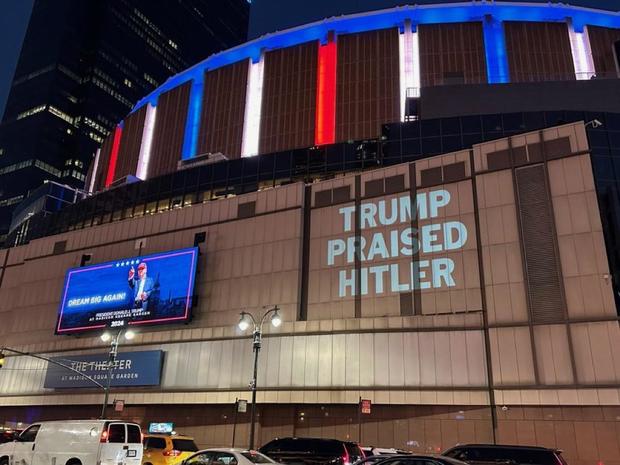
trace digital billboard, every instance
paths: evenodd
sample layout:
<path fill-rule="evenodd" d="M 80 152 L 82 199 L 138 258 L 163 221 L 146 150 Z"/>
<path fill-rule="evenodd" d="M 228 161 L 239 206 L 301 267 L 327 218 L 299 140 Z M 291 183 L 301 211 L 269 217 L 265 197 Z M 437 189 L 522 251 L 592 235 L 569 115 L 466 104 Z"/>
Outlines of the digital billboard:
<path fill-rule="evenodd" d="M 149 255 L 124 258 L 114 261 L 83 267 L 69 269 L 65 278 L 56 329 L 56 334 L 68 334 L 109 327 L 121 327 L 131 325 L 154 324 L 163 324 L 188 321 L 191 315 L 191 307 L 198 252 L 196 247 Z"/>

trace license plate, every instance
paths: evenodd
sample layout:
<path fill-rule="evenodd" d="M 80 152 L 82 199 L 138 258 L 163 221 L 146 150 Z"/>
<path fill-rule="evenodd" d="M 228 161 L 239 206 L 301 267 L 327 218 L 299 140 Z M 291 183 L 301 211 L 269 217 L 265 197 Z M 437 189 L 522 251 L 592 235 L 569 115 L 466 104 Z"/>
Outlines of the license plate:
<path fill-rule="evenodd" d="M 137 457 L 137 451 L 135 450 L 127 450 L 127 457 Z"/>

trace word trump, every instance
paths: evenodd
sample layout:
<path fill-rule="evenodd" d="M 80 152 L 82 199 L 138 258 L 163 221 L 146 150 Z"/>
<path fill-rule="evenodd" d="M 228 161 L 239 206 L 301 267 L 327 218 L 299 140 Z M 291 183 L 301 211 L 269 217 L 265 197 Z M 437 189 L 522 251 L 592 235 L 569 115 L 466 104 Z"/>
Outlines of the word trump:
<path fill-rule="evenodd" d="M 415 255 L 459 250 L 467 243 L 468 232 L 464 224 L 459 221 L 426 224 L 418 228 L 411 226 L 414 219 L 424 220 L 439 217 L 440 210 L 449 204 L 451 197 L 448 191 L 442 189 L 416 195 L 414 203 L 408 195 L 386 201 L 361 203 L 359 214 L 360 230 L 382 226 L 396 226 L 388 232 L 377 232 L 368 237 L 361 235 L 329 240 L 327 246 L 327 266 L 350 264 L 358 260 L 363 263 L 378 260 L 396 259 L 402 256 L 411 257 Z M 374 293 L 379 294 L 386 292 L 400 292 L 422 289 L 457 286 L 453 276 L 455 265 L 452 259 L 443 257 L 426 260 L 415 260 L 410 262 L 406 282 L 401 282 L 403 274 L 398 263 L 391 263 L 359 268 L 360 277 L 356 276 L 356 270 L 340 270 L 339 275 L 339 296 L 356 295 L 359 291 L 363 296 L 369 292 L 370 280 L 374 279 Z M 354 228 L 356 209 L 355 205 L 339 208 L 339 214 L 343 215 L 344 232 L 351 232 Z M 385 285 L 386 278 L 390 283 Z M 356 289 L 358 281 L 360 289 Z"/>

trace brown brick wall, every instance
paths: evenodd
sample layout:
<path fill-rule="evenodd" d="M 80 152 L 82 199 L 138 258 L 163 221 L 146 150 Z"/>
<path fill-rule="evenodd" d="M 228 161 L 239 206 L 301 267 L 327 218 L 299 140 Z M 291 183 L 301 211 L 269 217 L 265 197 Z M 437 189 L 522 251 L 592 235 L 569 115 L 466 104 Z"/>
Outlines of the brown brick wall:
<path fill-rule="evenodd" d="M 248 69 L 248 60 L 240 62 L 211 71 L 206 72 L 198 147 L 198 154 L 221 152 L 231 158 L 239 158 L 241 152 Z"/>
<path fill-rule="evenodd" d="M 422 87 L 454 83 L 487 83 L 484 42 L 481 22 L 469 22 L 467 23 L 441 24 L 419 25 L 421 82 Z"/>
<path fill-rule="evenodd" d="M 160 95 L 157 105 L 157 112 L 152 145 L 152 150 L 147 177 L 151 178 L 163 174 L 175 171 L 182 152 L 186 120 L 188 108 L 191 83 L 188 82 Z"/>
<path fill-rule="evenodd" d="M 314 142 L 318 49 L 318 41 L 269 52 L 265 56 L 263 93 L 259 147 L 259 154 L 312 146 Z"/>
<path fill-rule="evenodd" d="M 597 76 L 602 77 L 617 77 L 618 73 L 614 56 L 613 46 L 614 42 L 620 40 L 620 29 L 616 29 L 592 26 L 588 26 L 587 29 L 590 42 L 593 59 Z"/>
<path fill-rule="evenodd" d="M 119 179 L 128 175 L 135 175 L 139 156 L 146 114 L 148 104 L 141 108 L 127 117 L 124 121 L 124 125 L 121 138 L 117 163 L 115 174 L 115 179 Z"/>
<path fill-rule="evenodd" d="M 368 138 L 376 138 L 380 133 L 382 124 L 399 120 L 400 111 L 399 94 L 399 58 L 398 29 L 394 28 L 356 34 L 344 35 L 337 38 L 338 59 L 337 70 L 336 121 L 336 141 L 358 140 Z"/>
<path fill-rule="evenodd" d="M 575 71 L 573 63 L 567 24 L 565 22 L 557 23 L 533 22 L 505 22 L 504 27 L 511 82 L 524 82 L 558 80 L 570 80 L 575 79 Z"/>

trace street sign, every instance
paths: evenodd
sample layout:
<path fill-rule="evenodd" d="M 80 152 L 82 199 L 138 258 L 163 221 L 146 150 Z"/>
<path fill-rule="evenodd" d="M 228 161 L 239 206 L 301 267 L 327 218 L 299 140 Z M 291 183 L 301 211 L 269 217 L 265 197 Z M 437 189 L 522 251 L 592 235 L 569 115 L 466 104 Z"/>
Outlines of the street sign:
<path fill-rule="evenodd" d="M 246 413 L 247 411 L 247 400 L 239 399 L 237 402 L 237 411 L 240 413 Z"/>
<path fill-rule="evenodd" d="M 124 400 L 114 400 L 114 411 L 118 412 L 122 412 L 124 409 Z"/>
<path fill-rule="evenodd" d="M 367 399 L 361 399 L 360 403 L 361 411 L 362 414 L 370 414 L 371 412 L 371 400 Z"/>

